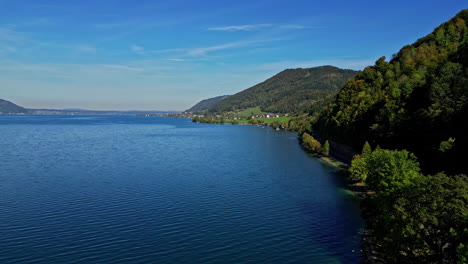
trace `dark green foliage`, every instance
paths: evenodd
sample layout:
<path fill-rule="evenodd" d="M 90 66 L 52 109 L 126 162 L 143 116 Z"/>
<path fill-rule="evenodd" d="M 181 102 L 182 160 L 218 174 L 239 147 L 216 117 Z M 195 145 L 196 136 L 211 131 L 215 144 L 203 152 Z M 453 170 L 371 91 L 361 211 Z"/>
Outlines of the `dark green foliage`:
<path fill-rule="evenodd" d="M 193 106 L 189 109 L 184 112 L 195 112 L 202 111 L 207 109 L 214 104 L 215 104 L 228 97 L 228 95 L 223 95 L 225 96 L 220 96 L 203 100 L 199 102 L 195 105 Z"/>
<path fill-rule="evenodd" d="M 366 175 L 365 180 L 370 189 L 381 192 L 387 192 L 410 184 L 414 178 L 420 176 L 420 168 L 415 156 L 411 153 L 405 150 L 398 151 L 381 149 L 370 153 L 365 156 L 363 155 L 361 159 L 364 161 L 362 170 Z"/>
<path fill-rule="evenodd" d="M 439 151 L 444 152 L 446 152 L 450 150 L 454 147 L 455 141 L 455 139 L 454 138 L 450 138 L 446 141 L 443 141 L 441 142 L 439 147 Z"/>
<path fill-rule="evenodd" d="M 367 165 L 365 157 L 364 159 L 361 155 L 357 155 L 355 156 L 354 156 L 351 162 L 351 165 L 349 169 L 350 177 L 351 180 L 361 182 L 365 182 L 367 178 L 368 170 Z"/>
<path fill-rule="evenodd" d="M 196 117 L 192 118 L 192 122 L 202 123 L 213 124 L 225 124 L 226 122 L 226 120 L 224 118 L 220 117 L 215 117 L 212 116 L 208 117 Z"/>
<path fill-rule="evenodd" d="M 432 176 L 422 176 L 414 178 L 411 183 L 389 192 L 380 192 L 365 201 L 365 215 L 380 245 L 380 249 L 389 259 L 389 263 L 465 263 L 468 257 L 466 247 L 468 239 L 468 177 L 464 175 L 449 177 L 442 173 Z"/>
<path fill-rule="evenodd" d="M 287 126 L 288 130 L 297 131 L 299 135 L 301 135 L 305 132 L 312 134 L 313 130 L 312 129 L 312 124 L 313 118 L 312 118 L 308 116 L 303 116 L 299 117 L 295 117 L 290 119 Z"/>
<path fill-rule="evenodd" d="M 468 173 L 468 167 L 462 159 L 468 147 L 468 123 L 466 119 L 468 115 L 468 10 L 463 10 L 454 18 L 435 29 L 433 33 L 410 45 L 403 47 L 388 63 L 383 56 L 372 66 L 357 74 L 355 78 L 347 82 L 337 95 L 335 102 L 324 111 L 317 124 L 323 137 L 330 138 L 336 141 L 352 145 L 358 149 L 366 141 L 392 149 L 408 149 L 417 155 L 425 172 L 434 173 L 442 170 L 452 173 Z M 448 138 L 456 138 L 456 144 L 452 144 L 450 149 L 440 150 L 442 140 L 446 142 Z M 448 147 L 445 143 L 442 148 Z"/>
<path fill-rule="evenodd" d="M 0 99 L 0 114 L 10 114 L 27 113 L 28 111 L 28 110 L 13 103 L 5 100 Z"/>
<path fill-rule="evenodd" d="M 258 120 L 254 119 L 250 119 L 252 120 L 249 120 L 249 124 L 256 125 L 258 124 Z"/>
<path fill-rule="evenodd" d="M 365 157 L 371 154 L 372 153 L 372 149 L 369 143 L 366 141 L 363 146 L 361 154 L 364 158 Z"/>
<path fill-rule="evenodd" d="M 376 238 L 378 250 L 384 254 L 388 263 L 464 263 L 468 257 L 468 251 L 466 247 L 468 239 L 468 177 L 464 175 L 450 177 L 442 173 L 431 176 L 425 176 L 421 174 L 415 156 L 407 151 L 393 151 L 379 149 L 364 157 L 358 156 L 353 159 L 350 170 L 351 177 L 357 180 L 364 180 L 370 189 L 375 192 L 363 201 L 364 215 L 367 221 L 368 226 L 373 232 Z"/>
<path fill-rule="evenodd" d="M 326 140 L 323 146 L 323 155 L 327 157 L 329 156 L 330 149 L 330 145 L 328 140 Z"/>
<path fill-rule="evenodd" d="M 279 129 L 281 125 L 279 121 L 273 121 L 275 122 L 271 122 L 273 123 L 271 124 L 273 129 Z"/>
<path fill-rule="evenodd" d="M 263 112 L 284 113 L 319 111 L 330 102 L 338 90 L 342 87 L 344 83 L 355 75 L 357 71 L 349 70 L 345 70 L 330 66 L 319 67 L 306 69 L 288 69 L 278 74 L 263 82 L 241 92 L 231 96 L 212 106 L 207 110 L 212 113 L 220 113 L 239 110 L 254 107 L 260 107 Z"/>

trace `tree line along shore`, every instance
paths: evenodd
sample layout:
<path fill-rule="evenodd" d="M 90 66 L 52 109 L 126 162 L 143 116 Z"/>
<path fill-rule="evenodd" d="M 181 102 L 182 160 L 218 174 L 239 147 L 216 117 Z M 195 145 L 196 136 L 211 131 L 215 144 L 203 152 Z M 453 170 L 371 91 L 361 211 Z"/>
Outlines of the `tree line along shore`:
<path fill-rule="evenodd" d="M 362 214 L 366 222 L 363 247 L 369 263 L 468 263 L 468 169 L 465 152 L 468 147 L 468 62 L 468 10 L 462 10 L 455 17 L 435 28 L 433 32 L 411 44 L 405 46 L 389 60 L 382 56 L 372 65 L 359 72 L 344 72 L 334 67 L 322 67 L 286 70 L 259 84 L 232 96 L 226 96 L 198 111 L 181 113 L 180 117 L 190 117 L 193 121 L 202 123 L 268 125 L 276 129 L 297 131 L 299 140 L 305 150 L 315 154 L 338 166 L 330 157 L 349 163 L 348 174 L 355 189 L 360 191 Z M 271 113 L 278 115 L 271 118 L 260 116 Z"/>

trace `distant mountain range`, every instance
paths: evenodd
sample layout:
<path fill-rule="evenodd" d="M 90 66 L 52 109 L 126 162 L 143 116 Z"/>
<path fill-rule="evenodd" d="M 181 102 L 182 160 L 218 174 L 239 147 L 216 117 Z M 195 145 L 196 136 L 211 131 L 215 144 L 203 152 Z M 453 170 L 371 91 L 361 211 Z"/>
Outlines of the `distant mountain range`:
<path fill-rule="evenodd" d="M 206 110 L 213 105 L 230 96 L 228 95 L 222 95 L 224 96 L 219 96 L 203 100 L 199 102 L 186 111 L 187 112 L 195 112 L 199 111 Z"/>
<path fill-rule="evenodd" d="M 175 114 L 181 111 L 143 111 L 139 110 L 129 111 L 102 110 L 97 110 L 75 109 L 27 109 L 29 112 L 29 114 L 40 115 L 156 115 Z"/>
<path fill-rule="evenodd" d="M 254 107 L 258 107 L 263 111 L 277 113 L 291 113 L 301 111 L 307 112 L 313 106 L 319 104 L 324 106 L 331 102 L 338 91 L 346 82 L 357 74 L 357 71 L 337 68 L 332 66 L 322 66 L 313 68 L 299 69 L 287 69 L 270 78 L 265 81 L 245 90 L 221 100 L 208 107 L 208 111 L 212 113 L 219 113 L 240 110 Z"/>
<path fill-rule="evenodd" d="M 129 111 L 102 110 L 91 110 L 71 108 L 65 109 L 30 109 L 24 108 L 6 100 L 0 99 L 0 115 L 17 114 L 47 115 L 158 115 L 173 114 L 181 112 L 179 111 L 156 111 L 158 110 L 150 111 L 143 111 L 139 110 Z"/>

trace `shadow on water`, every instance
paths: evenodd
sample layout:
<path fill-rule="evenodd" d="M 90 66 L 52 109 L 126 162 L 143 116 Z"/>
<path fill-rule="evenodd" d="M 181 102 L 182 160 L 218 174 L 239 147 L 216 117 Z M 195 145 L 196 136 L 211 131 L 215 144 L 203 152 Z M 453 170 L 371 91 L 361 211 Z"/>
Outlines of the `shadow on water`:
<path fill-rule="evenodd" d="M 316 157 L 314 154 L 307 153 L 308 157 L 319 163 L 328 176 L 332 184 L 336 186 L 335 193 L 343 199 L 338 199 L 326 205 L 328 208 L 322 209 L 327 215 L 326 221 L 316 222 L 317 207 L 316 203 L 304 202 L 302 210 L 307 217 L 307 231 L 311 240 L 319 243 L 323 251 L 337 258 L 337 262 L 330 263 L 345 263 L 358 257 L 362 257 L 361 240 L 361 236 L 364 225 L 360 214 L 355 213 L 360 210 L 360 199 L 354 192 L 349 180 L 349 174 L 347 170 L 337 169 Z M 333 240 L 337 237 L 353 237 L 353 240 Z M 338 254 L 336 248 L 340 248 L 342 253 Z"/>

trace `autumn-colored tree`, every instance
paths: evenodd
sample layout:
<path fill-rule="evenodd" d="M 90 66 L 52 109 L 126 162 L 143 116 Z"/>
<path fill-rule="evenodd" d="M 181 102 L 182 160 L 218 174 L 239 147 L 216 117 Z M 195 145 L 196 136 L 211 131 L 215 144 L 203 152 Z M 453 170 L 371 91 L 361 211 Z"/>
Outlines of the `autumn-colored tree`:
<path fill-rule="evenodd" d="M 321 152 L 321 145 L 319 141 L 318 141 L 309 134 L 306 132 L 304 132 L 302 136 L 302 145 L 307 149 L 313 152 Z"/>

